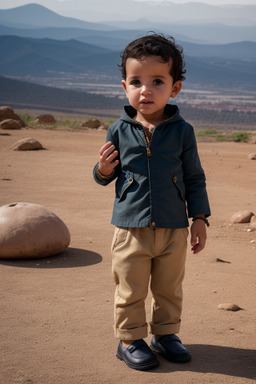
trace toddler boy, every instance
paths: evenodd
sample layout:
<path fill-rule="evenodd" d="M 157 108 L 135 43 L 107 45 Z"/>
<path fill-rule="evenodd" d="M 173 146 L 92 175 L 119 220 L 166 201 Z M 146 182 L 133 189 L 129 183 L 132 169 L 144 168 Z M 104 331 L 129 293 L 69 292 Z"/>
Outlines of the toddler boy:
<path fill-rule="evenodd" d="M 120 340 L 117 351 L 117 357 L 133 369 L 144 370 L 158 366 L 158 359 L 153 351 L 162 355 L 169 361 L 178 362 L 190 361 L 190 352 L 184 347 L 176 334 L 180 329 L 182 305 L 182 284 L 184 276 L 188 229 L 188 217 L 192 217 L 191 234 L 191 244 L 194 255 L 205 247 L 207 218 L 210 214 L 204 172 L 200 163 L 193 127 L 181 117 L 177 106 L 168 104 L 169 98 L 175 98 L 181 90 L 185 72 L 183 59 L 182 48 L 176 45 L 174 39 L 155 34 L 151 34 L 135 40 L 128 45 L 122 54 L 122 85 L 130 104 L 125 106 L 120 120 L 108 129 L 106 142 L 100 150 L 99 160 L 94 169 L 94 179 L 103 186 L 116 179 L 115 199 L 112 222 L 116 226 L 112 244 L 113 274 L 116 286 L 115 297 L 115 336 Z M 148 325 L 146 320 L 145 305 L 149 283 L 152 294 L 152 311 L 150 325 L 150 330 L 153 335 L 150 348 L 144 340 L 148 333 Z"/>

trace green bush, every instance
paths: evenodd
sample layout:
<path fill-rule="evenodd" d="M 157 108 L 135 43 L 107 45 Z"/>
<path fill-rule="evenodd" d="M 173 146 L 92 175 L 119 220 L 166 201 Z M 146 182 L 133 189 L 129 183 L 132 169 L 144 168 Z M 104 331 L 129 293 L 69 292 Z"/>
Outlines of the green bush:
<path fill-rule="evenodd" d="M 196 136 L 203 137 L 203 136 L 207 136 L 216 135 L 217 134 L 217 130 L 211 129 L 207 129 L 205 130 L 201 130 L 196 132 Z"/>
<path fill-rule="evenodd" d="M 231 136 L 229 135 L 223 134 L 219 134 L 217 135 L 216 136 L 216 141 L 222 142 L 227 141 L 231 141 Z"/>
<path fill-rule="evenodd" d="M 36 119 L 32 116 L 26 113 L 27 114 L 21 114 L 20 117 L 23 122 L 27 125 L 28 125 L 33 121 Z"/>
<path fill-rule="evenodd" d="M 232 137 L 235 142 L 243 142 L 247 143 L 250 139 L 251 135 L 249 133 L 245 132 L 241 132 L 239 133 L 234 133 L 233 132 Z"/>

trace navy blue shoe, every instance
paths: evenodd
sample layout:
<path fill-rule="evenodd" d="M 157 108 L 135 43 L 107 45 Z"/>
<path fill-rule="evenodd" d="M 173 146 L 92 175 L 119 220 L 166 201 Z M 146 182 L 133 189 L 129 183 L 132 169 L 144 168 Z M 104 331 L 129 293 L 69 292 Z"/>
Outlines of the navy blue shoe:
<path fill-rule="evenodd" d="M 174 334 L 169 334 L 171 335 L 166 335 L 162 336 L 157 340 L 155 336 L 154 335 L 151 341 L 151 349 L 155 352 L 162 355 L 163 357 L 172 362 L 178 363 L 182 363 L 187 362 L 191 360 L 191 356 L 189 352 L 183 345 L 179 337 Z"/>
<path fill-rule="evenodd" d="M 116 355 L 117 358 L 125 362 L 130 368 L 138 370 L 146 370 L 151 369 L 158 366 L 159 362 L 158 360 L 147 344 L 143 339 L 139 339 L 134 342 L 126 348 L 123 348 L 122 341 L 120 341 L 118 347 Z"/>

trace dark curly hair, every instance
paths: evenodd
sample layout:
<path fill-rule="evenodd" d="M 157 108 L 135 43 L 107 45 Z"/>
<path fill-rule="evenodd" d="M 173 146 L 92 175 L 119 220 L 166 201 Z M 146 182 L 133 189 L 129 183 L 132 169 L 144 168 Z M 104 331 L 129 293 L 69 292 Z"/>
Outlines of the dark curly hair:
<path fill-rule="evenodd" d="M 157 34 L 153 33 L 137 39 L 129 43 L 126 47 L 124 51 L 120 55 L 122 60 L 121 65 L 119 65 L 120 71 L 121 69 L 123 79 L 126 79 L 126 62 L 128 58 L 140 59 L 144 57 L 153 55 L 160 56 L 164 63 L 169 62 L 170 59 L 174 60 L 171 69 L 170 74 L 173 78 L 174 83 L 179 80 L 181 81 L 185 80 L 185 76 L 186 70 L 184 69 L 185 65 L 183 53 L 183 48 L 175 43 L 174 37 L 166 37 L 161 34 Z"/>

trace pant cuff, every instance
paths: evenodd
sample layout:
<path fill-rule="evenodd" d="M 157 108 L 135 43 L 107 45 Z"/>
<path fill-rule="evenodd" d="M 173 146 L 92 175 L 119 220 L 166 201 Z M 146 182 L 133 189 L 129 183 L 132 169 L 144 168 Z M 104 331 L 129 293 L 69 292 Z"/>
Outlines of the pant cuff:
<path fill-rule="evenodd" d="M 143 339 L 147 337 L 148 333 L 148 328 L 147 324 L 143 327 L 126 330 L 124 329 L 115 329 L 115 337 L 120 340 L 134 340 Z"/>
<path fill-rule="evenodd" d="M 160 335 L 175 334 L 179 332 L 181 324 L 181 321 L 177 322 L 179 323 L 164 325 L 150 323 L 150 333 L 156 335 Z"/>

